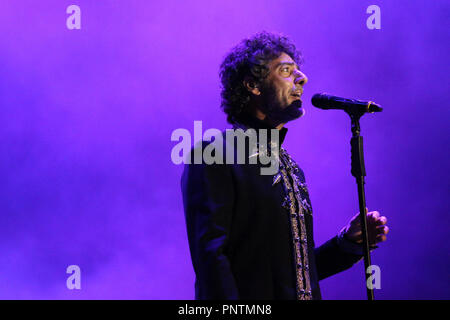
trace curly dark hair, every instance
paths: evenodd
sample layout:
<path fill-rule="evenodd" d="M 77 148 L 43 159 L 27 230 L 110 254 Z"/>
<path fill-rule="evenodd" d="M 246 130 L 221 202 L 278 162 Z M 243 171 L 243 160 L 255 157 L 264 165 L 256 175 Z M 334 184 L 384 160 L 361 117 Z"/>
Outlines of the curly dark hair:
<path fill-rule="evenodd" d="M 293 42 L 287 37 L 283 35 L 264 31 L 254 35 L 250 38 L 243 40 L 229 52 L 220 66 L 221 90 L 221 106 L 223 110 L 227 115 L 227 120 L 231 125 L 242 121 L 243 115 L 248 108 L 250 101 L 251 94 L 244 85 L 244 80 L 248 80 L 257 86 L 262 84 L 269 73 L 267 65 L 270 61 L 279 57 L 283 52 L 287 54 L 300 66 L 302 59 L 301 54 L 296 48 Z"/>

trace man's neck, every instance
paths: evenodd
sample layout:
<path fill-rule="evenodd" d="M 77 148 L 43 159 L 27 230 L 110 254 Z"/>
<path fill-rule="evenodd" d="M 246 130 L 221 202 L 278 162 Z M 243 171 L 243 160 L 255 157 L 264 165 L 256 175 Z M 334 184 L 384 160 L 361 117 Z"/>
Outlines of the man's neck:
<path fill-rule="evenodd" d="M 260 120 L 265 121 L 266 119 L 266 115 L 258 109 L 256 109 L 255 112 L 255 116 Z M 280 123 L 282 124 L 277 125 L 275 128 L 279 130 L 283 127 L 285 123 Z"/>

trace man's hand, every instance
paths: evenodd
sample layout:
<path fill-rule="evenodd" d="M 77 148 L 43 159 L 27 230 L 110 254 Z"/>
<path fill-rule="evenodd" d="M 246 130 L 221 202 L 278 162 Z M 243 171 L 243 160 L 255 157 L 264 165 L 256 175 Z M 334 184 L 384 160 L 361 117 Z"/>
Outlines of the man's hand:
<path fill-rule="evenodd" d="M 378 243 L 386 240 L 386 236 L 389 231 L 389 229 L 386 224 L 388 219 L 384 216 L 380 216 L 380 213 L 378 211 L 374 211 L 368 212 L 366 207 L 367 221 L 367 227 L 369 242 L 369 246 L 374 246 Z M 344 229 L 344 237 L 347 239 L 356 243 L 362 243 L 362 230 L 359 213 L 353 217 L 348 225 Z"/>

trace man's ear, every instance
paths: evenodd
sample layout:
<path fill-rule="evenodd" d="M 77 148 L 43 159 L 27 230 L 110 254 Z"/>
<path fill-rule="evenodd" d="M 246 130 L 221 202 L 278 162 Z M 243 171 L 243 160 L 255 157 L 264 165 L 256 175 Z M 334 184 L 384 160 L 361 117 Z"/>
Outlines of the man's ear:
<path fill-rule="evenodd" d="M 260 95 L 261 93 L 257 84 L 252 80 L 248 78 L 246 78 L 243 82 L 244 86 L 248 89 L 247 90 L 255 95 Z"/>

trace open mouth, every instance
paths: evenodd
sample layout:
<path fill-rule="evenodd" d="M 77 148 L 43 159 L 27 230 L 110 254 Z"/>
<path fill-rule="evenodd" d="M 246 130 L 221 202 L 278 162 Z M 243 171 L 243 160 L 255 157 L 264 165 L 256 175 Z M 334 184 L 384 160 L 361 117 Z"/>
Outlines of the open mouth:
<path fill-rule="evenodd" d="M 296 91 L 292 91 L 291 95 L 294 97 L 296 97 L 300 99 L 302 95 L 303 91 L 302 93 L 302 90 L 294 90 Z"/>

